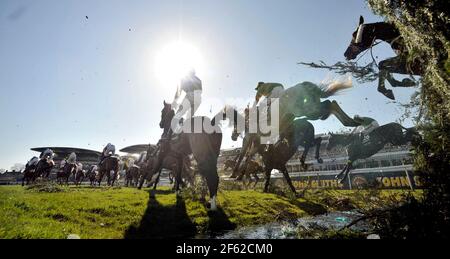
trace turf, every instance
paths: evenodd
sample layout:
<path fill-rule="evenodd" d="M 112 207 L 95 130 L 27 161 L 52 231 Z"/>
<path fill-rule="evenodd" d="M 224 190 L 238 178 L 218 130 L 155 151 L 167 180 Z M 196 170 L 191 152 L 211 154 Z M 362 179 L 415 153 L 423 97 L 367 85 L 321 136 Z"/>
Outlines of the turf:
<path fill-rule="evenodd" d="M 158 189 L 153 198 L 149 190 L 139 190 L 132 188 L 120 188 L 63 187 L 51 192 L 41 191 L 37 189 L 26 189 L 20 186 L 1 186 L 0 191 L 0 238 L 67 238 L 71 233 L 87 239 L 110 238 L 116 239 L 127 238 L 200 238 L 218 234 L 237 227 L 267 223 L 279 220 L 284 220 L 319 214 L 335 209 L 341 209 L 329 201 L 343 197 L 356 197 L 352 204 L 364 203 L 367 199 L 362 195 L 351 192 L 338 191 L 329 193 L 311 191 L 305 195 L 306 199 L 291 199 L 273 194 L 268 194 L 252 190 L 224 190 L 219 192 L 218 199 L 219 210 L 215 212 L 209 212 L 204 203 L 187 195 L 183 195 L 184 198 L 177 198 L 173 192 L 166 188 Z"/>

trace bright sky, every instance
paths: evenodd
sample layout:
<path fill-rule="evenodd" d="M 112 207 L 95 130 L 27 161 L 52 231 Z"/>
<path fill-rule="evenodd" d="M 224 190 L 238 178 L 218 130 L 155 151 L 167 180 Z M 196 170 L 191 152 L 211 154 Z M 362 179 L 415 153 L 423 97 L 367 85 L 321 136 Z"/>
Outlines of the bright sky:
<path fill-rule="evenodd" d="M 254 89 L 258 81 L 277 82 L 289 87 L 303 81 L 320 82 L 331 75 L 326 71 L 312 69 L 295 64 L 300 61 L 324 61 L 331 64 L 344 59 L 343 55 L 361 14 L 367 23 L 381 21 L 380 17 L 373 15 L 363 0 L 330 1 L 322 0 L 309 1 L 293 0 L 144 0 L 140 1 L 98 0 L 87 1 L 73 0 L 1 0 L 0 5 L 0 168 L 8 169 L 15 163 L 24 163 L 36 153 L 29 148 L 43 146 L 66 146 L 101 150 L 106 143 L 110 142 L 116 145 L 117 150 L 130 145 L 157 142 L 161 132 L 158 126 L 163 100 L 172 101 L 176 88 L 158 76 L 158 55 L 174 42 L 181 41 L 188 45 L 201 61 L 197 72 L 203 83 L 203 103 L 199 111 L 199 115 L 211 115 L 219 110 L 227 100 L 239 98 L 243 102 L 254 98 Z M 353 89 L 331 99 L 337 100 L 349 115 L 359 114 L 376 118 L 381 125 L 400 118 L 401 109 L 377 92 L 375 83 L 367 85 L 355 85 Z M 317 133 L 343 129 L 337 120 L 333 117 L 324 122 L 313 122 Z M 374 54 L 380 59 L 395 55 L 385 43 L 376 47 Z M 414 89 L 393 89 L 398 101 L 406 103 Z M 229 135 L 225 135 L 222 147 L 227 148 L 241 144 L 230 141 Z M 370 56 L 361 59 L 362 63 L 369 61 Z"/>

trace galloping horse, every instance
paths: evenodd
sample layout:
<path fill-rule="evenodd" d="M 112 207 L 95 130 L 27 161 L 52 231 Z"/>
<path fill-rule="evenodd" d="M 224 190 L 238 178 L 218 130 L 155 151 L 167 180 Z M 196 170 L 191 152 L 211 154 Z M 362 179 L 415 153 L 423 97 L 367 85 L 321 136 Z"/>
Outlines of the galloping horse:
<path fill-rule="evenodd" d="M 140 167 L 136 165 L 133 165 L 126 169 L 125 180 L 125 186 L 129 186 L 129 185 L 133 186 L 137 186 L 139 179 L 139 173 Z"/>
<path fill-rule="evenodd" d="M 334 82 L 325 87 L 319 86 L 310 82 L 304 82 L 296 85 L 285 90 L 279 99 L 279 123 L 280 132 L 284 132 L 291 126 L 294 119 L 299 118 L 310 120 L 326 120 L 332 113 L 344 126 L 351 127 L 359 126 L 359 123 L 348 116 L 340 107 L 336 101 L 331 101 L 327 100 L 322 102 L 321 99 L 328 98 L 340 91 L 351 87 L 351 84 L 339 82 Z M 246 133 L 243 143 L 243 146 L 234 171 L 238 170 L 244 156 L 249 152 L 248 158 L 253 156 L 258 150 L 259 133 Z M 314 145 L 320 146 L 321 139 L 315 139 L 313 126 L 305 121 L 301 123 L 305 128 L 299 130 L 306 130 L 313 133 L 303 137 L 305 139 L 304 143 L 305 151 L 301 159 L 303 167 L 305 167 L 304 160 L 309 148 Z M 238 136 L 243 129 L 237 129 L 237 119 L 234 123 L 234 132 L 232 138 L 235 142 Z M 223 113 L 230 115 L 230 107 L 225 107 Z M 238 117 L 237 113 L 234 109 L 234 118 Z M 318 150 L 315 157 L 319 160 Z M 241 116 L 240 120 L 245 121 Z"/>
<path fill-rule="evenodd" d="M 353 169 L 353 163 L 360 159 L 365 159 L 374 155 L 384 148 L 385 145 L 389 143 L 393 145 L 403 145 L 413 141 L 417 141 L 421 138 L 417 131 L 413 128 L 406 129 L 397 123 L 390 123 L 374 129 L 370 134 L 367 141 L 361 141 L 359 135 L 339 134 L 330 134 L 329 142 L 327 146 L 327 151 L 337 146 L 342 146 L 346 147 L 349 158 L 347 163 L 343 170 L 336 176 L 337 179 L 341 178 L 340 183 L 344 182 L 348 176 L 349 172 Z M 402 131 L 405 130 L 405 133 Z"/>
<path fill-rule="evenodd" d="M 96 183 L 97 178 L 99 175 L 98 171 L 98 167 L 95 165 L 94 165 L 90 167 L 86 174 L 86 177 L 89 179 L 90 183 L 91 186 L 95 186 L 95 181 Z"/>
<path fill-rule="evenodd" d="M 182 179 L 183 158 L 192 154 L 197 163 L 199 172 L 206 180 L 208 187 L 211 200 L 210 205 L 211 210 L 217 210 L 216 199 L 219 182 L 219 179 L 217 171 L 217 162 L 220 150 L 222 139 L 222 134 L 219 127 L 214 125 L 212 133 L 208 133 L 203 127 L 201 133 L 191 133 L 183 132 L 176 136 L 177 140 L 170 140 L 170 149 L 165 152 L 167 156 L 172 156 L 177 158 L 176 179 L 176 191 L 179 192 Z M 170 129 L 174 113 L 170 104 L 167 104 L 164 100 L 164 107 L 161 112 L 161 118 L 160 127 L 164 129 L 165 131 Z M 195 117 L 184 122 L 184 125 L 188 125 L 191 121 L 193 126 L 195 120 L 200 120 L 202 123 L 212 125 L 212 122 L 206 117 Z M 147 174 L 153 175 L 161 169 L 150 164 L 148 168 L 153 168 Z M 146 175 L 140 180 L 139 188 L 142 188 Z"/>
<path fill-rule="evenodd" d="M 264 165 L 266 182 L 265 183 L 264 192 L 268 192 L 272 170 L 275 169 L 282 171 L 285 178 L 292 192 L 296 193 L 295 187 L 294 187 L 287 171 L 286 164 L 293 156 L 297 151 L 299 146 L 304 146 L 304 152 L 302 156 L 302 161 L 304 162 L 310 147 L 316 146 L 316 159 L 320 164 L 322 161 L 319 156 L 321 138 L 315 138 L 314 129 L 313 125 L 305 119 L 299 119 L 295 120 L 287 120 L 283 126 L 279 127 L 284 129 L 280 131 L 281 141 L 279 141 L 273 145 L 267 145 L 263 144 L 258 141 L 254 142 L 253 147 L 256 153 L 249 154 L 247 158 L 253 157 L 257 152 L 262 156 Z M 230 114 L 234 114 L 237 120 L 242 120 L 244 119 L 235 109 L 228 106 L 223 109 L 223 115 L 218 114 L 217 116 L 224 119 L 229 118 Z M 244 138 L 249 137 L 247 133 Z"/>
<path fill-rule="evenodd" d="M 114 186 L 114 184 L 117 178 L 117 176 L 119 169 L 119 158 L 114 156 L 108 156 L 110 157 L 106 157 L 100 165 L 99 168 L 99 176 L 97 180 L 98 181 L 98 185 L 100 186 L 102 180 L 106 173 L 107 181 L 107 185 L 110 186 Z"/>
<path fill-rule="evenodd" d="M 357 122 L 351 118 L 344 112 L 336 101 L 320 101 L 334 95 L 340 91 L 351 87 L 351 83 L 334 82 L 325 87 L 319 86 L 310 82 L 304 82 L 296 85 L 285 90 L 279 99 L 280 132 L 282 131 L 285 123 L 289 124 L 292 120 L 292 118 L 300 118 L 310 120 L 324 120 L 328 119 L 330 115 L 335 115 L 338 120 L 346 127 L 355 127 L 360 125 Z"/>
<path fill-rule="evenodd" d="M 140 167 L 139 174 L 141 181 L 147 180 L 148 184 L 147 186 L 150 187 L 153 183 L 153 190 L 156 190 L 157 185 L 159 182 L 161 174 L 163 169 L 170 170 L 169 178 L 171 185 L 173 182 L 173 174 L 176 173 L 177 167 L 178 158 L 173 154 L 169 154 L 164 157 L 159 171 L 154 173 L 158 173 L 155 180 L 152 173 L 153 168 L 157 166 L 158 161 L 157 160 L 158 156 L 155 152 L 155 148 L 149 145 L 149 150 L 147 151 L 144 160 L 138 162 Z M 190 162 L 186 156 L 183 160 L 182 175 L 182 179 L 187 179 L 191 184 L 193 183 L 192 170 L 190 170 Z M 182 185 L 184 188 L 185 184 L 182 180 L 181 185 Z"/>
<path fill-rule="evenodd" d="M 31 161 L 27 163 L 23 173 L 22 186 L 27 185 L 31 182 L 32 183 L 35 181 L 38 176 L 36 173 L 36 167 L 37 163 L 33 163 L 33 160 L 36 159 L 37 161 L 38 157 L 34 157 L 30 160 Z"/>
<path fill-rule="evenodd" d="M 74 173 L 74 184 L 77 186 L 81 184 L 85 177 L 85 172 L 83 170 L 83 165 L 81 163 L 77 163 L 76 166 Z"/>
<path fill-rule="evenodd" d="M 43 177 L 41 178 L 46 179 L 49 177 L 50 173 L 53 168 L 55 164 L 51 157 L 44 157 L 40 159 L 36 166 L 36 170 L 35 171 L 36 177 Z"/>
<path fill-rule="evenodd" d="M 64 183 L 67 185 L 69 185 L 69 178 L 76 170 L 76 164 L 66 162 L 64 165 L 63 169 L 58 171 L 57 174 L 57 181 L 59 184 L 63 184 Z"/>
<path fill-rule="evenodd" d="M 379 71 L 379 76 L 378 91 L 387 97 L 387 98 L 395 100 L 392 90 L 386 90 L 385 83 L 386 79 L 390 83 L 392 87 L 411 87 L 417 85 L 411 79 L 405 78 L 401 82 L 396 80 L 392 77 L 391 73 L 395 73 L 407 75 L 422 75 L 423 71 L 422 71 L 420 62 L 416 60 L 408 63 L 408 53 L 401 35 L 399 31 L 394 24 L 383 22 L 367 24 L 364 24 L 364 19 L 361 15 L 357 29 L 353 32 L 351 42 L 344 54 L 347 60 L 353 60 L 357 58 L 359 54 L 373 47 L 376 40 L 380 40 L 389 43 L 398 56 L 390 58 L 378 63 Z"/>
<path fill-rule="evenodd" d="M 224 163 L 224 165 L 223 170 L 226 171 L 229 169 L 233 169 L 236 165 L 237 161 L 236 163 L 236 159 L 231 160 L 230 158 L 228 161 L 227 159 Z"/>

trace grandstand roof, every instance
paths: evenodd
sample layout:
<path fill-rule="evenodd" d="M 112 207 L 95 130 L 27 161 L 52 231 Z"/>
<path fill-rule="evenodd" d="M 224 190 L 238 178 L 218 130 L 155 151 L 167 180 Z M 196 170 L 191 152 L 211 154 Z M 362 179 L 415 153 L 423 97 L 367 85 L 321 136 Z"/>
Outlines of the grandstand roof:
<path fill-rule="evenodd" d="M 139 145 L 134 145 L 123 148 L 120 150 L 118 151 L 131 154 L 139 154 L 143 152 L 148 150 L 150 146 L 154 149 L 156 148 L 156 146 L 151 144 L 137 144 Z"/>
<path fill-rule="evenodd" d="M 67 147 L 39 147 L 37 148 L 31 148 L 32 151 L 41 152 L 42 152 L 48 148 L 54 151 L 55 155 L 54 159 L 57 161 L 61 160 L 69 156 L 71 152 L 75 152 L 77 156 L 77 161 L 81 162 L 85 161 L 86 162 L 98 162 L 99 159 L 101 155 L 101 152 L 97 151 L 79 148 Z"/>

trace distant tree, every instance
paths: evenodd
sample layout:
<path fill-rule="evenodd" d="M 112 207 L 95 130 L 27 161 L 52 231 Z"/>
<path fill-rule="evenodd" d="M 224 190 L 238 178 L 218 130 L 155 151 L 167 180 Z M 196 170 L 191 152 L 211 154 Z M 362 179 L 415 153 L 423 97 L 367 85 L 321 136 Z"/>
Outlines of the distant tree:
<path fill-rule="evenodd" d="M 16 163 L 11 167 L 10 171 L 14 171 L 19 172 L 24 170 L 25 169 L 25 165 L 20 163 Z"/>
<path fill-rule="evenodd" d="M 6 169 L 4 169 L 0 168 L 0 174 L 2 174 L 6 172 Z"/>

